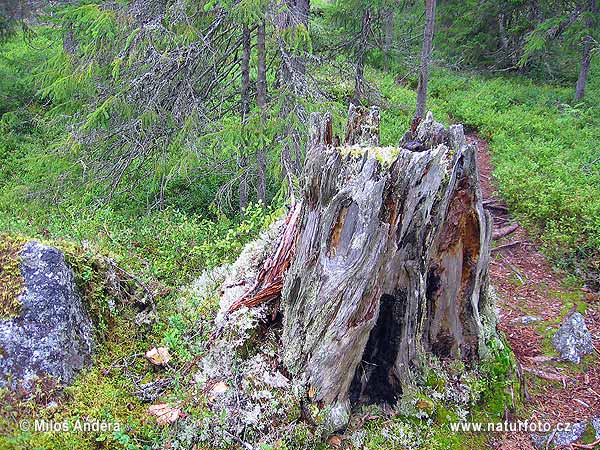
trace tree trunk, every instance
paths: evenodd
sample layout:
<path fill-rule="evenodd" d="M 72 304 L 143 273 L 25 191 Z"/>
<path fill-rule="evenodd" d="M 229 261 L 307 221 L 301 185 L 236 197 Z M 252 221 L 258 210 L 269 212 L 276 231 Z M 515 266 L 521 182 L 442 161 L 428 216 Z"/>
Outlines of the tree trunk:
<path fill-rule="evenodd" d="M 490 217 L 483 209 L 474 147 L 467 145 L 460 124 L 446 130 L 429 115 L 419 126 L 413 138 L 420 143 L 419 152 L 401 148 L 379 147 L 379 111 L 351 107 L 345 147 L 333 148 L 330 116 L 311 115 L 309 146 L 304 171 L 304 188 L 298 221 L 294 256 L 285 277 L 281 302 L 283 317 L 282 348 L 284 363 L 294 377 L 304 375 L 314 394 L 313 400 L 331 406 L 330 422 L 333 429 L 344 426 L 352 404 L 394 402 L 408 386 L 413 385 L 433 354 L 440 359 L 455 359 L 474 364 L 485 352 L 487 339 L 495 326 L 493 306 L 488 293 L 488 269 L 492 226 Z"/>
<path fill-rule="evenodd" d="M 258 25 L 257 34 L 258 68 L 257 73 L 257 104 L 260 110 L 261 116 L 261 122 L 264 127 L 265 123 L 267 86 L 266 75 L 266 59 L 265 36 L 265 22 L 263 21 Z M 257 157 L 257 198 L 266 205 L 266 148 L 263 146 L 257 150 L 256 159 Z"/>
<path fill-rule="evenodd" d="M 242 84 L 241 89 L 241 106 L 242 128 L 245 127 L 250 109 L 250 103 L 249 94 L 250 82 L 249 67 L 251 46 L 250 37 L 250 32 L 248 27 L 244 24 L 242 34 L 242 41 L 243 49 L 241 65 Z M 248 206 L 248 192 L 247 157 L 245 153 L 245 148 L 242 148 L 242 153 L 240 156 L 241 179 L 239 189 L 239 207 L 241 211 Z"/>
<path fill-rule="evenodd" d="M 307 89 L 305 56 L 299 52 L 294 43 L 289 44 L 280 37 L 278 41 L 281 55 L 281 65 L 279 73 L 279 80 L 286 98 L 280 114 L 282 120 L 288 121 L 282 136 L 283 146 L 281 153 L 281 161 L 284 173 L 288 181 L 288 192 L 293 196 L 292 187 L 293 179 L 298 176 L 302 165 L 302 152 L 300 146 L 300 134 L 295 126 L 290 115 L 299 116 L 298 111 L 303 111 L 303 107 L 298 99 L 306 96 Z M 287 29 L 292 28 L 302 31 L 308 30 L 310 5 L 309 0 L 284 0 L 285 7 L 278 17 L 278 26 L 282 35 Z"/>
<path fill-rule="evenodd" d="M 355 84 L 354 101 L 357 105 L 360 104 L 361 100 L 364 96 L 364 57 L 367 50 L 368 41 L 368 37 L 370 33 L 371 17 L 371 13 L 369 8 L 366 8 L 363 13 L 361 30 L 359 40 L 356 51 L 356 57 Z"/>
<path fill-rule="evenodd" d="M 434 30 L 435 16 L 436 0 L 425 0 L 425 24 L 423 44 L 421 58 L 419 81 L 417 93 L 417 101 L 415 117 L 417 120 L 424 117 L 426 105 L 429 70 L 429 66 L 431 55 Z"/>
<path fill-rule="evenodd" d="M 394 24 L 394 11 L 391 7 L 384 10 L 384 43 L 383 47 L 384 61 L 384 69 L 389 71 L 390 63 L 390 53 L 392 45 L 393 40 Z"/>
<path fill-rule="evenodd" d="M 598 0 L 590 0 L 590 12 L 593 16 L 585 21 L 590 34 L 585 37 L 583 48 L 582 62 L 581 63 L 580 70 L 576 86 L 575 100 L 578 101 L 583 99 L 587 82 L 591 62 L 593 38 L 592 38 L 591 34 L 593 30 L 598 13 Z"/>
<path fill-rule="evenodd" d="M 294 93 L 301 95 L 305 84 L 305 74 L 306 70 L 304 56 L 301 54 L 297 54 L 297 50 L 293 44 L 290 46 L 282 41 L 280 45 L 282 52 L 281 80 L 283 84 L 287 84 L 291 86 Z M 278 15 L 278 26 L 281 31 L 291 28 L 302 26 L 308 30 L 309 20 L 310 2 L 307 0 L 285 0 L 286 9 Z"/>

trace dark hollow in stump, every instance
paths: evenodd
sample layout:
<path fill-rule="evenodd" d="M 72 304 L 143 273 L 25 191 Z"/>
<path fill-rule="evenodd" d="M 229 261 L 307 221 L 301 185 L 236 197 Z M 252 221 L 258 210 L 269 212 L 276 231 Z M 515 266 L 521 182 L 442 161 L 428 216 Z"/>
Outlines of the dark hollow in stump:
<path fill-rule="evenodd" d="M 304 185 L 293 258 L 284 280 L 281 304 L 283 315 L 283 360 L 291 374 L 304 377 L 313 389 L 313 400 L 332 406 L 333 426 L 344 426 L 352 404 L 394 402 L 406 386 L 414 385 L 432 355 L 442 359 L 460 359 L 470 366 L 486 354 L 486 339 L 494 332 L 495 318 L 488 290 L 488 269 L 492 226 L 489 215 L 483 208 L 474 148 L 466 144 L 461 124 L 446 129 L 429 114 L 414 132 L 408 132 L 399 147 L 379 147 L 379 110 L 351 107 L 345 146 L 333 147 L 330 115 L 311 115 L 309 145 L 303 177 Z"/>

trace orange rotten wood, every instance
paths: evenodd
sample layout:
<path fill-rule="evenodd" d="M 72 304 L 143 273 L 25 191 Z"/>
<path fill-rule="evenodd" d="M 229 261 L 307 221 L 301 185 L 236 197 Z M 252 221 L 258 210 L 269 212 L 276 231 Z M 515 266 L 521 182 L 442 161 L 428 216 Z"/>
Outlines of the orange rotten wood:
<path fill-rule="evenodd" d="M 301 211 L 301 202 L 292 207 L 286 218 L 286 224 L 274 255 L 267 257 L 258 275 L 255 283 L 237 300 L 229 306 L 228 313 L 232 313 L 243 306 L 252 307 L 259 305 L 273 299 L 280 297 L 283 287 L 284 274 L 289 267 L 294 253 L 298 219 Z"/>

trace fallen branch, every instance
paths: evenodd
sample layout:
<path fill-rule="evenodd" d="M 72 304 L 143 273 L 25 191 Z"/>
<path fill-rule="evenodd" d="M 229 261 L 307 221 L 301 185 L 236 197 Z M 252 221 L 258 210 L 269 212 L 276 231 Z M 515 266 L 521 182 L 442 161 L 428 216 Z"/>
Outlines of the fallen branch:
<path fill-rule="evenodd" d="M 507 236 L 511 234 L 515 231 L 517 230 L 519 225 L 516 223 L 499 229 L 493 232 L 492 236 L 493 240 L 497 240 L 503 237 Z"/>
<path fill-rule="evenodd" d="M 301 209 L 301 203 L 298 203 L 290 212 L 287 217 L 285 227 L 274 255 L 267 257 L 257 277 L 255 282 L 239 299 L 232 303 L 227 312 L 231 313 L 244 306 L 249 307 L 253 307 L 279 297 L 283 288 L 283 281 L 284 275 L 289 267 L 295 248 L 296 229 Z"/>
<path fill-rule="evenodd" d="M 559 429 L 555 428 L 547 440 L 545 446 L 545 450 L 549 450 L 550 448 L 550 446 L 558 430 Z"/>
<path fill-rule="evenodd" d="M 546 372 L 541 370 L 523 366 L 523 370 L 531 373 L 541 378 L 551 381 L 556 381 L 560 382 L 563 381 L 564 383 L 564 376 L 552 373 Z"/>
<path fill-rule="evenodd" d="M 508 212 L 508 208 L 504 206 L 500 205 L 492 204 L 486 204 L 482 206 L 487 209 L 493 209 L 498 210 L 504 212 Z"/>
<path fill-rule="evenodd" d="M 508 248 L 523 244 L 522 241 L 515 241 L 495 247 L 491 249 L 491 251 L 492 253 Z"/>

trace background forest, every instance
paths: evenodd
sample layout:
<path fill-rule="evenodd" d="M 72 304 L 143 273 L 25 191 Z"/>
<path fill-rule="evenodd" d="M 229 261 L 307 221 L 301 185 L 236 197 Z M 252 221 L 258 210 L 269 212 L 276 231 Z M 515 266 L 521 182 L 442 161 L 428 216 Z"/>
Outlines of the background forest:
<path fill-rule="evenodd" d="M 142 258 L 147 246 L 162 256 L 151 258 L 153 276 L 172 276 L 174 267 L 185 261 L 191 273 L 206 265 L 206 257 L 189 239 L 203 243 L 207 230 L 224 239 L 249 205 L 282 205 L 295 186 L 302 165 L 307 116 L 312 110 L 332 111 L 339 135 L 349 101 L 382 106 L 382 144 L 395 146 L 413 116 L 421 50 L 424 10 L 421 2 L 316 2 L 287 6 L 264 1 L 188 2 L 58 2 L 48 9 L 36 4 L 27 12 L 6 6 L 1 83 L 2 142 L 0 215 L 4 229 L 91 240 L 118 253 L 131 252 L 131 242 L 140 242 L 133 253 Z M 438 4 L 428 108 L 449 123 L 460 122 L 489 138 L 502 194 L 517 217 L 536 230 L 557 263 L 576 264 L 585 259 L 594 266 L 600 241 L 597 135 L 598 86 L 593 57 L 596 51 L 594 5 L 583 2 L 442 2 Z M 582 63 L 592 62 L 584 98 L 576 99 L 575 89 Z M 30 14 L 25 22 L 9 21 L 11 14 Z M 177 269 L 178 277 L 189 272 Z"/>
<path fill-rule="evenodd" d="M 163 343 L 171 349 L 175 365 L 184 366 L 196 352 L 190 330 L 205 333 L 199 324 L 214 311 L 204 304 L 192 314 L 176 308 L 184 286 L 207 269 L 236 259 L 243 246 L 281 215 L 292 196 L 299 196 L 309 113 L 331 111 L 335 135 L 342 136 L 349 103 L 380 106 L 382 145 L 396 146 L 415 115 L 422 65 L 425 6 L 422 1 L 400 0 L 207 0 L 144 0 L 23 2 L 3 0 L 0 8 L 0 232 L 61 242 L 71 250 L 85 288 L 94 294 L 103 338 L 99 362 L 66 392 L 64 418 L 94 413 L 130 422 L 128 432 L 100 436 L 16 435 L 0 444 L 22 448 L 152 448 L 166 433 L 144 422 L 144 406 L 130 395 L 132 375 L 140 384 L 148 375 L 140 362 L 108 378 L 102 371 L 131 354 L 147 351 L 149 344 Z M 597 0 L 437 0 L 426 109 L 445 124 L 460 123 L 489 143 L 497 186 L 511 213 L 530 231 L 554 265 L 568 271 L 569 276 L 597 290 L 600 278 L 600 62 L 597 57 L 600 26 Z M 155 316 L 141 325 L 129 319 L 137 313 L 135 301 L 125 302 L 105 317 L 108 306 L 95 271 L 94 254 L 108 255 L 145 289 Z M 461 437 L 451 437 L 439 429 L 439 448 L 461 448 Z M 37 408 L 34 400 L 19 407 L 29 414 Z M 382 445 L 372 436 L 372 448 Z"/>

